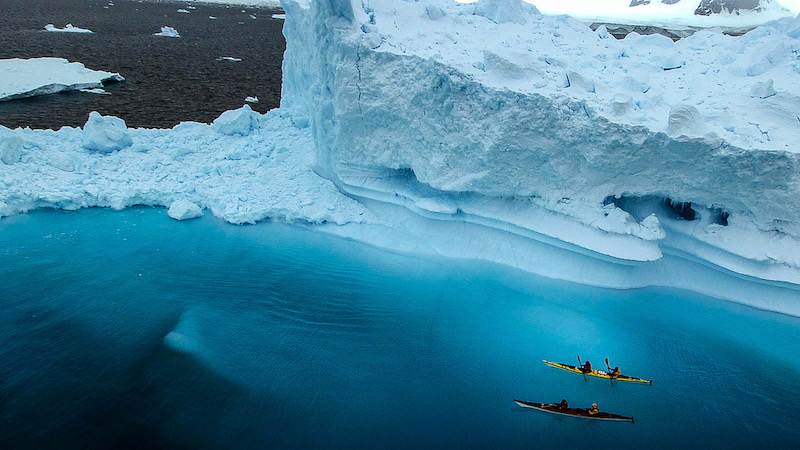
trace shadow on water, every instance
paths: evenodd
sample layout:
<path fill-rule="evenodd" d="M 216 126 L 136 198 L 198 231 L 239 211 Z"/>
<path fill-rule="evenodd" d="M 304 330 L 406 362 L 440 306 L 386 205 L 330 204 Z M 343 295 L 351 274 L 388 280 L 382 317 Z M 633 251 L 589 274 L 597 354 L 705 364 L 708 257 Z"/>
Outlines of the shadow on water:
<path fill-rule="evenodd" d="M 261 394 L 245 389 L 209 370 L 191 356 L 170 350 L 163 343 L 163 337 L 172 327 L 164 323 L 140 332 L 135 345 L 125 345 L 94 333 L 76 321 L 37 317 L 28 324 L 17 321 L 10 336 L 6 335 L 0 357 L 7 363 L 0 372 L 0 405 L 0 428 L 3 432 L 3 448 L 252 448 L 255 443 L 302 442 L 302 437 L 292 433 L 291 424 L 281 419 L 290 415 L 285 412 L 286 406 Z"/>
<path fill-rule="evenodd" d="M 189 14 L 178 12 L 187 2 L 147 2 L 116 0 L 111 7 L 108 0 L 3 0 L 0 5 L 0 59 L 46 57 L 58 57 L 82 63 L 91 69 L 120 73 L 127 81 L 106 85 L 109 95 L 83 93 L 57 94 L 0 103 L 0 125 L 11 128 L 22 127 L 58 129 L 63 126 L 83 126 L 92 110 L 124 119 L 130 127 L 169 128 L 182 121 L 212 122 L 223 111 L 242 107 L 247 96 L 256 96 L 260 101 L 250 107 L 262 113 L 280 105 L 281 67 L 285 43 L 282 33 L 283 21 L 270 18 L 276 9 L 196 3 Z M 92 30 L 95 34 L 52 33 L 44 31 L 44 26 L 50 23 L 62 29 L 66 23 Z M 180 39 L 154 36 L 164 26 L 171 26 L 181 34 Z M 242 58 L 237 62 L 217 60 L 222 57 Z"/>

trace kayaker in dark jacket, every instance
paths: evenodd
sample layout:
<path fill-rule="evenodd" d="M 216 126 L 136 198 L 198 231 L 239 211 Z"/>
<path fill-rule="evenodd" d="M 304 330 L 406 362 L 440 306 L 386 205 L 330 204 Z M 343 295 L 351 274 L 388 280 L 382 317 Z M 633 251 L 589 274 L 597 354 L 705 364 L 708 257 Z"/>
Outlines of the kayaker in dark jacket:
<path fill-rule="evenodd" d="M 581 367 L 581 369 L 584 373 L 588 373 L 592 372 L 592 367 L 591 362 L 587 360 Z"/>
<path fill-rule="evenodd" d="M 611 370 L 609 374 L 611 378 L 616 378 L 620 375 L 620 371 L 618 366 L 615 367 L 615 368 Z"/>
<path fill-rule="evenodd" d="M 557 406 L 559 410 L 565 410 L 569 408 L 568 403 L 566 399 L 562 399 L 562 400 Z"/>

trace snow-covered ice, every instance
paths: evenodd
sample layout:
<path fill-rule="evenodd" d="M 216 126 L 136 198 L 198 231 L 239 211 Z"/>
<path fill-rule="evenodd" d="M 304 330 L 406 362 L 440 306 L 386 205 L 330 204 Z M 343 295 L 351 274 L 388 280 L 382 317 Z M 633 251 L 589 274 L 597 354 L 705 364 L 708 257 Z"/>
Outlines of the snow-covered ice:
<path fill-rule="evenodd" d="M 40 95 L 52 94 L 63 91 L 102 88 L 104 82 L 125 80 L 120 74 L 87 69 L 83 64 L 76 62 L 71 62 L 61 58 L 48 58 L 18 59 L 10 59 L 0 60 L 0 101 L 4 101 Z"/>
<path fill-rule="evenodd" d="M 52 24 L 47 24 L 44 29 L 49 32 L 75 33 L 91 34 L 93 33 L 91 30 L 77 27 L 75 27 L 69 23 L 63 28 L 58 28 Z"/>
<path fill-rule="evenodd" d="M 609 287 L 673 286 L 800 316 L 800 52 L 800 17 L 772 21 L 739 38 L 708 29 L 676 42 L 662 36 L 631 35 L 620 41 L 567 16 L 544 16 L 534 7 L 515 0 L 485 0 L 467 5 L 447 0 L 401 1 L 286 0 L 284 74 L 281 107 L 262 116 L 246 106 L 223 114 L 211 124 L 183 123 L 170 130 L 126 129 L 132 143 L 101 154 L 82 145 L 88 128 L 43 131 L 0 129 L 5 169 L 0 172 L 0 216 L 42 207 L 71 209 L 89 206 L 171 205 L 183 200 L 233 223 L 249 223 L 269 218 L 311 223 L 318 229 L 397 250 L 494 261 L 550 277 Z"/>

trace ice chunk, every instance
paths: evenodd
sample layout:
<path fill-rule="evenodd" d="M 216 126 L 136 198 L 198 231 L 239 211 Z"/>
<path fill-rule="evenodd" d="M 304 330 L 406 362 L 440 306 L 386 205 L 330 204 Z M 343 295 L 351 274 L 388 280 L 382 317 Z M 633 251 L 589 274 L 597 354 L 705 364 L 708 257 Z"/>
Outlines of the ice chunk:
<path fill-rule="evenodd" d="M 196 204 L 187 200 L 176 200 L 169 206 L 168 213 L 169 217 L 180 221 L 200 217 L 203 215 L 202 209 Z"/>
<path fill-rule="evenodd" d="M 132 145 L 132 138 L 128 130 L 124 120 L 114 116 L 103 116 L 92 110 L 87 121 L 83 128 L 82 145 L 87 149 L 103 153 L 110 153 Z"/>
<path fill-rule="evenodd" d="M 521 24 L 525 24 L 530 17 L 535 17 L 541 15 L 536 7 L 531 4 L 523 2 L 522 0 L 480 0 L 476 5 L 474 13 L 476 15 L 482 16 L 498 24 L 509 23 L 509 22 Z"/>
<path fill-rule="evenodd" d="M 704 120 L 701 114 L 697 108 L 691 105 L 680 104 L 673 106 L 670 110 L 668 124 L 668 132 L 670 136 L 678 136 L 685 135 L 691 137 L 698 137 L 703 135 L 708 131 Z"/>
<path fill-rule="evenodd" d="M 64 28 L 58 28 L 51 24 L 47 24 L 44 29 L 49 32 L 75 33 L 92 34 L 92 30 L 75 27 L 69 22 Z"/>
<path fill-rule="evenodd" d="M 0 126 L 0 161 L 7 165 L 11 165 L 20 161 L 23 149 L 23 142 L 21 138 L 15 135 L 7 127 Z"/>
<path fill-rule="evenodd" d="M 244 106 L 238 109 L 223 112 L 218 118 L 214 120 L 213 125 L 214 129 L 223 134 L 228 135 L 240 135 L 244 136 L 249 135 L 252 130 L 258 127 L 258 114 L 251 109 L 249 105 L 245 104 Z"/>
<path fill-rule="evenodd" d="M 758 82 L 751 88 L 750 93 L 750 97 L 763 98 L 767 98 L 776 95 L 776 91 L 773 86 L 773 81 L 774 80 L 770 79 L 764 82 Z"/>
<path fill-rule="evenodd" d="M 162 26 L 160 32 L 156 33 L 154 33 L 155 36 L 159 36 L 176 38 L 180 37 L 180 36 L 176 29 L 173 28 L 168 26 Z"/>

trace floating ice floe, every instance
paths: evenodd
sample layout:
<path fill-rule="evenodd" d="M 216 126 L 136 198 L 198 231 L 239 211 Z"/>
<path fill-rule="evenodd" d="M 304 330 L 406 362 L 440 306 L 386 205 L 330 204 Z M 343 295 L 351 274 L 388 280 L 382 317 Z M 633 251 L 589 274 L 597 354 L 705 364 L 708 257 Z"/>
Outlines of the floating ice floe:
<path fill-rule="evenodd" d="M 252 103 L 258 103 L 259 101 L 258 97 L 254 96 L 248 96 L 245 98 L 245 102 Z"/>
<path fill-rule="evenodd" d="M 75 27 L 71 24 L 67 23 L 65 28 L 58 28 L 51 24 L 47 24 L 44 29 L 49 32 L 73 33 L 94 34 L 92 30 Z"/>
<path fill-rule="evenodd" d="M 87 89 L 80 89 L 79 91 L 81 92 L 94 94 L 103 95 L 111 95 L 111 93 L 101 88 L 89 88 Z"/>
<path fill-rule="evenodd" d="M 104 82 L 121 81 L 125 80 L 120 74 L 87 69 L 83 64 L 60 58 L 48 58 L 18 59 L 13 59 L 0 60 L 0 101 L 5 101 L 66 91 L 89 89 L 101 89 Z"/>
<path fill-rule="evenodd" d="M 160 32 L 153 34 L 156 36 L 168 37 L 175 38 L 179 38 L 180 36 L 177 30 L 171 27 L 167 26 L 162 26 Z"/>
<path fill-rule="evenodd" d="M 186 13 L 186 14 L 190 13 L 190 11 L 186 9 L 178 9 L 177 12 L 180 13 Z"/>
<path fill-rule="evenodd" d="M 226 56 L 222 56 L 224 57 L 219 57 L 218 56 L 217 61 L 222 61 L 239 62 L 243 60 L 241 58 Z"/>

